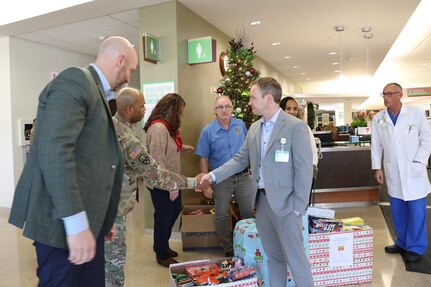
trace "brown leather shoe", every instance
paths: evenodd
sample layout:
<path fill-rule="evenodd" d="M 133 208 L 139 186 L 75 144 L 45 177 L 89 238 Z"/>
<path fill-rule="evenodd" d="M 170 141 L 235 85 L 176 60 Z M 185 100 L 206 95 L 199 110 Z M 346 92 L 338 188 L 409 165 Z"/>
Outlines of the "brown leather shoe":
<path fill-rule="evenodd" d="M 169 248 L 169 252 L 168 250 L 169 254 L 169 257 L 178 257 L 178 253 L 175 251 Z"/>
<path fill-rule="evenodd" d="M 170 257 L 168 258 L 163 260 L 158 258 L 156 258 L 157 263 L 167 268 L 169 268 L 169 265 L 172 264 L 179 263 L 178 261 Z"/>

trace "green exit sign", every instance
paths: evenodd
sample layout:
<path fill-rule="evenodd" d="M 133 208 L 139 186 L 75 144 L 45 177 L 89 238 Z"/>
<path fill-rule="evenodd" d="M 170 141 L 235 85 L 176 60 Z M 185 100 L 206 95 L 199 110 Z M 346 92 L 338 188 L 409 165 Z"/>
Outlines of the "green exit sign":
<path fill-rule="evenodd" d="M 197 64 L 215 62 L 216 60 L 216 40 L 211 37 L 201 37 L 203 38 L 188 39 L 188 64 Z"/>

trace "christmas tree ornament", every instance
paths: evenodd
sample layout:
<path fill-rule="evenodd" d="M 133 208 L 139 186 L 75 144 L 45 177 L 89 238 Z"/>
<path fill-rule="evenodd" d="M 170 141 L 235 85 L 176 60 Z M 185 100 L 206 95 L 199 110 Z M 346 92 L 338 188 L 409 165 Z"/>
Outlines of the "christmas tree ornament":
<path fill-rule="evenodd" d="M 249 77 L 253 74 L 249 71 L 246 71 L 245 74 L 248 78 Z"/>
<path fill-rule="evenodd" d="M 217 89 L 217 93 L 219 94 L 223 93 L 223 89 L 220 87 L 218 88 Z"/>

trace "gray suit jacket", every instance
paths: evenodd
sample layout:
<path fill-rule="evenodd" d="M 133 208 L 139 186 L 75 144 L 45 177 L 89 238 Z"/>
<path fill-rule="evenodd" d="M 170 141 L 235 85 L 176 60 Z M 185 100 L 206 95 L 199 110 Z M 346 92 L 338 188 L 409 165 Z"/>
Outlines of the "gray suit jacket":
<path fill-rule="evenodd" d="M 62 218 L 86 211 L 91 229 L 95 237 L 107 234 L 112 226 L 116 215 L 120 196 L 123 172 L 123 159 L 101 81 L 92 66 L 85 68 L 69 68 L 61 73 L 45 87 L 39 98 L 35 135 L 29 156 L 16 188 L 9 222 L 24 229 L 24 236 L 41 243 L 60 248 L 67 248 L 65 229 Z"/>
<path fill-rule="evenodd" d="M 311 144 L 307 125 L 302 121 L 281 111 L 273 129 L 264 158 L 261 161 L 261 120 L 253 123 L 248 132 L 247 137 L 242 147 L 236 155 L 229 161 L 217 169 L 212 171 L 218 182 L 222 181 L 228 177 L 242 170 L 246 167 L 250 165 L 251 169 L 251 206 L 254 208 L 259 179 L 259 167 L 262 166 L 264 183 L 269 204 L 273 211 L 278 215 L 283 216 L 295 211 L 304 214 L 308 204 L 313 172 L 312 155 Z M 288 150 L 290 155 L 288 162 L 275 162 L 275 151 L 281 149 L 281 138 L 287 139 L 283 150 Z"/>

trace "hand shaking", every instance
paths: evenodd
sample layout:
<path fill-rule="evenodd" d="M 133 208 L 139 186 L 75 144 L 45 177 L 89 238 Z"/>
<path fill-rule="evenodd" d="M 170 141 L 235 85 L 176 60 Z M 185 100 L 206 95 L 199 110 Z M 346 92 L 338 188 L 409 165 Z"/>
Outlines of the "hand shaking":
<path fill-rule="evenodd" d="M 203 180 L 201 179 L 206 175 L 208 175 L 210 179 L 211 179 L 210 175 L 208 174 L 199 173 L 195 178 L 196 178 L 196 186 L 195 191 L 197 192 L 201 192 L 209 187 L 210 187 L 211 183 L 212 183 L 211 180 Z"/>
<path fill-rule="evenodd" d="M 213 190 L 211 186 L 209 187 L 203 191 L 204 196 L 209 199 L 213 198 Z"/>

